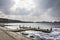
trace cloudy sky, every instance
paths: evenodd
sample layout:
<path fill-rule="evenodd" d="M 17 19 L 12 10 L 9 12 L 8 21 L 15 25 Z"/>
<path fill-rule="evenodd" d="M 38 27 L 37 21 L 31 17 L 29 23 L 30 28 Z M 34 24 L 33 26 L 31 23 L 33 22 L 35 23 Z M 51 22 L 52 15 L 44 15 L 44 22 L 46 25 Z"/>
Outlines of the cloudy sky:
<path fill-rule="evenodd" d="M 60 0 L 0 0 L 0 18 L 6 18 L 19 20 L 30 21 L 60 21 Z"/>

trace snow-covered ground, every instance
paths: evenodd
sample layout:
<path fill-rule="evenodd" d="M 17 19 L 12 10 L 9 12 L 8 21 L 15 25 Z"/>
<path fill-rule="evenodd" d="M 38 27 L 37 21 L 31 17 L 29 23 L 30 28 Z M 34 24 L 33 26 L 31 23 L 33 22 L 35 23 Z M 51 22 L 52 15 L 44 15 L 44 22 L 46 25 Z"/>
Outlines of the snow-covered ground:
<path fill-rule="evenodd" d="M 53 29 L 51 33 L 47 33 L 36 31 L 30 31 L 32 30 L 25 31 L 22 33 L 26 33 L 30 34 L 26 36 L 28 37 L 32 35 L 35 37 L 35 40 L 41 40 L 39 39 L 46 40 L 60 40 L 60 23 L 10 23 L 5 25 L 16 25 L 14 26 L 4 26 L 11 29 L 15 29 L 19 28 L 19 25 L 24 26 L 22 25 L 27 26 L 38 27 L 38 25 L 41 29 L 41 27 L 44 28 L 51 28 L 52 26 L 52 30 Z"/>
<path fill-rule="evenodd" d="M 52 32 L 50 33 L 39 32 L 35 31 L 30 31 L 32 30 L 28 31 L 24 31 L 24 33 L 28 33 L 30 35 L 26 36 L 28 37 L 33 34 L 34 34 L 33 37 L 34 35 L 36 39 L 34 40 L 41 40 L 39 39 L 46 40 L 60 40 L 60 28 L 53 28 Z"/>

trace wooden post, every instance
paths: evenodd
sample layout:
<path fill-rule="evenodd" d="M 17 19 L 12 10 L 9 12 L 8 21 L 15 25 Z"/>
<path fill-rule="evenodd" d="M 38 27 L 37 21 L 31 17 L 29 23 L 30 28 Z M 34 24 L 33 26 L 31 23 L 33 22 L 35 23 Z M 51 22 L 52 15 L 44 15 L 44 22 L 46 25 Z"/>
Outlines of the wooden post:
<path fill-rule="evenodd" d="M 24 24 L 23 27 L 24 29 Z"/>
<path fill-rule="evenodd" d="M 31 26 L 28 27 L 31 28 Z"/>
<path fill-rule="evenodd" d="M 38 31 L 40 29 L 38 25 Z"/>
<path fill-rule="evenodd" d="M 52 30 L 52 26 L 50 30 L 51 32 Z"/>
<path fill-rule="evenodd" d="M 19 25 L 19 28 L 21 28 L 21 25 Z"/>

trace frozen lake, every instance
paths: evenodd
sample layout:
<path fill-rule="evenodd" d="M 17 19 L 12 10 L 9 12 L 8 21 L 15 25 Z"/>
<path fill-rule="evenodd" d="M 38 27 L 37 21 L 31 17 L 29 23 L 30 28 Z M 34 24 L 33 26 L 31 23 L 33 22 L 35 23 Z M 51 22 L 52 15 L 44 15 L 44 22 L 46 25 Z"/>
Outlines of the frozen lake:
<path fill-rule="evenodd" d="M 36 39 L 34 40 L 41 40 L 39 39 L 46 40 L 60 40 L 60 23 L 6 23 L 9 25 L 15 25 L 13 26 L 5 26 L 11 29 L 15 29 L 20 27 L 18 26 L 21 25 L 21 27 L 25 26 L 26 27 L 30 27 L 28 26 L 35 27 L 37 28 L 38 26 L 43 29 L 48 29 L 52 27 L 52 29 L 53 29 L 51 33 L 46 33 L 37 31 L 33 31 L 29 30 L 30 31 L 24 31 L 24 33 L 33 34 L 34 35 Z M 29 35 L 28 34 L 28 36 L 29 36 Z"/>

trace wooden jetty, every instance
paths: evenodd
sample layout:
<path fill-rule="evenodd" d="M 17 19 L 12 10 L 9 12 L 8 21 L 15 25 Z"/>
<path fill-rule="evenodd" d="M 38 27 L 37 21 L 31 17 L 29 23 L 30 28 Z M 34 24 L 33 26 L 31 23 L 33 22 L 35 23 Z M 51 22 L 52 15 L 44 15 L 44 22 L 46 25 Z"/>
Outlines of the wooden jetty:
<path fill-rule="evenodd" d="M 47 33 L 48 33 L 52 32 L 52 28 L 50 29 L 40 29 L 39 27 L 37 28 L 25 27 L 19 27 L 19 29 L 11 30 L 7 30 L 10 31 L 16 32 L 25 31 L 30 30 L 37 31 L 41 31 Z"/>

